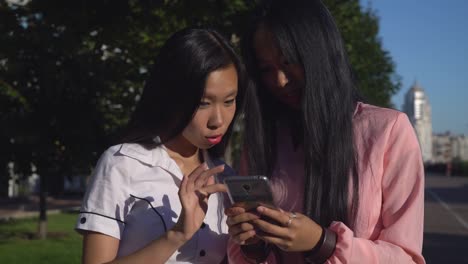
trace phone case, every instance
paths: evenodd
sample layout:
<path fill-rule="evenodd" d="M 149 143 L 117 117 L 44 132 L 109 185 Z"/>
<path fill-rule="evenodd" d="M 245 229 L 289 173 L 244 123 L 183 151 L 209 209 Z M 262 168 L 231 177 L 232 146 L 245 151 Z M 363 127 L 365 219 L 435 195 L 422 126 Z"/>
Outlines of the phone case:
<path fill-rule="evenodd" d="M 228 194 L 232 204 L 238 206 L 245 208 L 246 210 L 250 210 L 254 209 L 260 205 L 262 205 L 267 207 L 274 208 L 274 204 L 273 197 L 269 182 L 267 177 L 263 176 L 231 176 L 225 178 L 224 181 L 228 189 Z"/>

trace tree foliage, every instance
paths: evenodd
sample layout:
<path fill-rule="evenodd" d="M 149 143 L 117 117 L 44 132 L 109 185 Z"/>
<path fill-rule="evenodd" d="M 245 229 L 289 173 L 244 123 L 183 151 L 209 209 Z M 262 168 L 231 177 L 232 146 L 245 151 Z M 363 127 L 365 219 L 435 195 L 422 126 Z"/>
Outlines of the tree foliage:
<path fill-rule="evenodd" d="M 126 122 L 140 93 L 150 65 L 162 44 L 171 33 L 183 27 L 193 25 L 210 25 L 230 36 L 237 34 L 244 26 L 245 17 L 252 8 L 255 1 L 243 0 L 200 0 L 196 1 L 168 0 L 136 0 L 62 1 L 58 0 L 40 1 L 21 1 L 25 4 L 14 4 L 10 1 L 0 0 L 0 149 L 0 180 L 7 179 L 6 164 L 13 161 L 17 173 L 28 176 L 35 166 L 40 175 L 48 175 L 51 194 L 59 194 L 63 184 L 63 176 L 89 172 L 99 155 L 108 145 L 110 136 Z M 327 4 L 336 18 L 345 39 L 351 62 L 357 74 L 363 94 L 376 104 L 389 106 L 391 97 L 399 88 L 399 82 L 394 73 L 394 66 L 388 52 L 384 51 L 378 36 L 378 20 L 372 10 L 361 8 L 358 0 L 327 0 Z"/>
<path fill-rule="evenodd" d="M 140 0 L 124 1 L 120 0 L 96 1 L 33 1 L 23 6 L 10 4 L 6 1 L 0 1 L 0 88 L 2 135 L 1 148 L 6 152 L 1 155 L 2 168 L 9 161 L 13 161 L 17 172 L 25 176 L 31 172 L 31 164 L 35 164 L 40 174 L 48 173 L 52 193 L 60 190 L 63 176 L 88 171 L 95 162 L 97 157 L 109 143 L 109 135 L 125 123 L 137 100 L 147 74 L 146 70 L 164 41 L 171 33 L 185 26 L 202 24 L 215 26 L 229 35 L 236 32 L 242 22 L 242 16 L 249 8 L 244 1 L 170 1 Z"/>
<path fill-rule="evenodd" d="M 351 64 L 355 72 L 358 82 L 359 88 L 362 94 L 370 103 L 386 107 L 392 107 L 391 97 L 399 90 L 401 85 L 400 78 L 395 72 L 395 65 L 388 51 L 383 48 L 381 39 L 378 35 L 379 31 L 379 20 L 374 10 L 369 7 L 362 7 L 358 0 L 324 0 L 335 18 L 344 39 Z"/>

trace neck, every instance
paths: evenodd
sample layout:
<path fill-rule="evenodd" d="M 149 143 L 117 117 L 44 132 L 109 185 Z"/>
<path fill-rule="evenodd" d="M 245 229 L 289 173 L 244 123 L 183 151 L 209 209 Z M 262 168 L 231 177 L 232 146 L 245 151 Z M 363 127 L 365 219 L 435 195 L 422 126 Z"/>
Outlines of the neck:
<path fill-rule="evenodd" d="M 182 162 L 179 166 L 183 166 L 187 164 L 200 164 L 200 159 L 199 155 L 200 151 L 199 148 L 195 146 L 185 139 L 182 135 L 178 135 L 178 136 L 170 140 L 164 144 L 170 157 L 176 161 L 177 163 Z"/>

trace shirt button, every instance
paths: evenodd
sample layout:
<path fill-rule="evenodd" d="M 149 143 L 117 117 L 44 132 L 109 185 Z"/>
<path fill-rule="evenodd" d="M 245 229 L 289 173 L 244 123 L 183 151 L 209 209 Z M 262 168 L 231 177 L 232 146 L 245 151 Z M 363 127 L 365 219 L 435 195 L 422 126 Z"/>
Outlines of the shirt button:
<path fill-rule="evenodd" d="M 202 229 L 206 227 L 206 224 L 204 223 L 202 223 L 201 226 Z"/>
<path fill-rule="evenodd" d="M 86 217 L 82 217 L 80 220 L 80 223 L 83 224 L 86 222 Z"/>
<path fill-rule="evenodd" d="M 204 257 L 206 254 L 205 250 L 201 250 L 199 254 L 201 257 Z"/>

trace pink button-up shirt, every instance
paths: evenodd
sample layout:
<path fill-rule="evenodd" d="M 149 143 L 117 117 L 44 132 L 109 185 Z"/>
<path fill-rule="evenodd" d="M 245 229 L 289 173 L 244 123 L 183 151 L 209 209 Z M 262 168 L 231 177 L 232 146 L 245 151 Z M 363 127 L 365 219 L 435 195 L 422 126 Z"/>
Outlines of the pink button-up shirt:
<path fill-rule="evenodd" d="M 335 252 L 325 263 L 357 263 L 361 264 L 390 263 L 425 263 L 422 255 L 424 199 L 424 170 L 419 145 L 413 129 L 406 115 L 394 110 L 359 103 L 354 114 L 355 141 L 359 162 L 359 198 L 358 213 L 353 229 L 336 220 L 328 227 L 337 233 L 338 237 Z M 303 212 L 303 194 L 304 178 L 303 153 L 301 149 L 294 150 L 287 130 L 278 130 L 278 161 L 271 179 L 276 201 L 279 207 L 286 211 Z M 290 253 L 281 251 L 279 256 L 271 254 L 265 263 L 305 263 L 301 253 Z M 229 241 L 228 252 L 230 263 L 247 263 L 238 245 Z"/>

